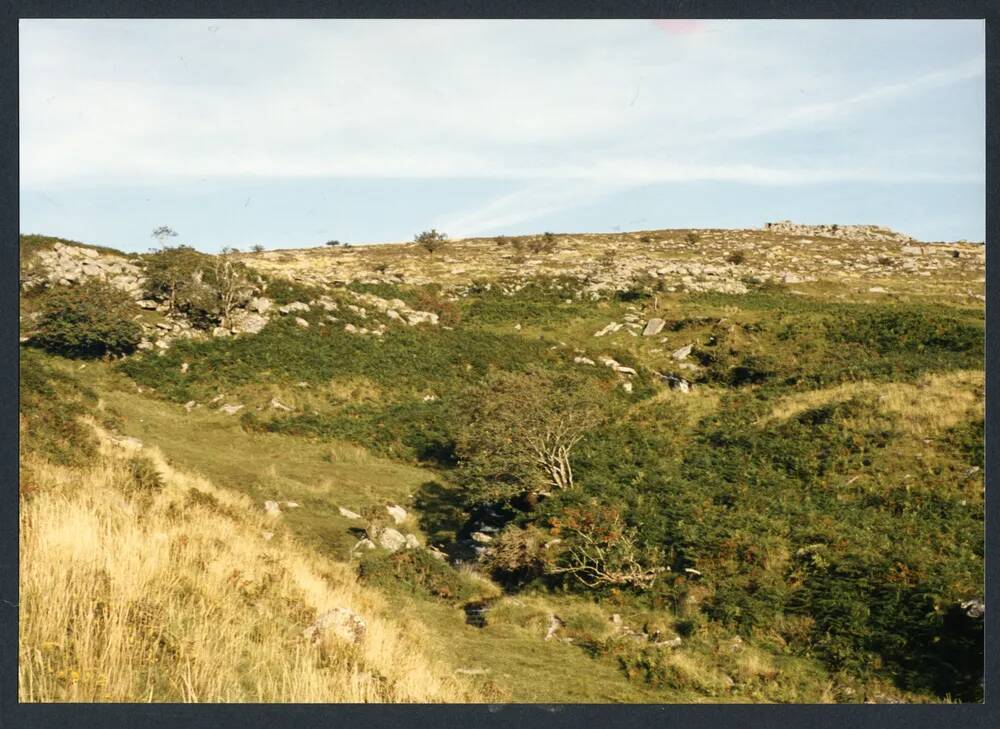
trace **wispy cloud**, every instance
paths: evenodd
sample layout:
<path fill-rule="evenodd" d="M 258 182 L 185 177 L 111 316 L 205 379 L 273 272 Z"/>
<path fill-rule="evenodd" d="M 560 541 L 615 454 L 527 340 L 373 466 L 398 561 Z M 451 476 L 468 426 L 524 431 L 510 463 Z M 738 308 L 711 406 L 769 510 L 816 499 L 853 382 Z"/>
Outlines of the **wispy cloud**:
<path fill-rule="evenodd" d="M 219 182 L 332 178 L 500 180 L 512 191 L 441 216 L 440 225 L 455 234 L 497 231 L 561 211 L 592 205 L 630 188 L 667 182 L 731 182 L 759 186 L 804 186 L 834 183 L 983 182 L 983 25 L 974 21 L 487 21 L 38 21 L 22 21 L 20 43 L 21 187 L 34 191 L 161 186 L 181 189 L 207 179 Z"/>

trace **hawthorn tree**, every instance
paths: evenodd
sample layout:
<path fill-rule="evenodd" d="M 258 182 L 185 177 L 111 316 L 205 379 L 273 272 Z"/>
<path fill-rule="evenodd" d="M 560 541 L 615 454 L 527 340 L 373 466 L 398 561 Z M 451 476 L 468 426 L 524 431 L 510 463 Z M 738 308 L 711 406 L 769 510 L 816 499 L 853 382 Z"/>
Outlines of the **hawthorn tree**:
<path fill-rule="evenodd" d="M 435 228 L 430 230 L 422 232 L 414 236 L 414 241 L 422 247 L 429 253 L 433 253 L 441 248 L 447 241 L 447 235 L 443 233 L 439 233 Z"/>
<path fill-rule="evenodd" d="M 574 449 L 588 431 L 602 421 L 601 390 L 593 381 L 556 375 L 539 370 L 517 373 L 494 370 L 488 373 L 481 385 L 468 393 L 465 408 L 467 422 L 456 437 L 456 451 L 464 484 L 471 499 L 476 502 L 507 501 L 525 495 L 542 495 L 574 488 L 572 457 Z"/>
<path fill-rule="evenodd" d="M 551 533 L 558 538 L 558 555 L 554 560 L 555 564 L 547 567 L 547 573 L 555 575 L 564 574 L 570 575 L 587 587 L 592 589 L 600 587 L 646 589 L 668 568 L 654 565 L 659 561 L 655 555 L 644 553 L 640 546 L 636 530 L 626 524 L 619 508 L 592 503 L 588 506 L 572 507 L 565 510 L 562 515 L 551 520 Z"/>

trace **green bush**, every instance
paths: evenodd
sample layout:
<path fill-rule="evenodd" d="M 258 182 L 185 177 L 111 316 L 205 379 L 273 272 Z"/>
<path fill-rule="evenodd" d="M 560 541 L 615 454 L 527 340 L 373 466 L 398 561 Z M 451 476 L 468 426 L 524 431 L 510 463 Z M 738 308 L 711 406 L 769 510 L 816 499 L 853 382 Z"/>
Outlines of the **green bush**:
<path fill-rule="evenodd" d="M 452 603 L 461 603 L 480 596 L 481 586 L 472 578 L 459 572 L 442 560 L 437 559 L 422 549 L 404 549 L 393 553 L 377 550 L 364 553 L 359 564 L 358 575 L 363 582 L 384 589 L 396 591 L 402 590 L 425 597 L 432 597 Z"/>
<path fill-rule="evenodd" d="M 141 328 L 133 319 L 140 311 L 127 294 L 101 281 L 92 278 L 79 286 L 50 288 L 39 301 L 40 313 L 35 331 L 31 336 L 31 343 L 50 352 L 70 357 L 88 358 L 123 355 L 134 351 L 142 336 Z"/>

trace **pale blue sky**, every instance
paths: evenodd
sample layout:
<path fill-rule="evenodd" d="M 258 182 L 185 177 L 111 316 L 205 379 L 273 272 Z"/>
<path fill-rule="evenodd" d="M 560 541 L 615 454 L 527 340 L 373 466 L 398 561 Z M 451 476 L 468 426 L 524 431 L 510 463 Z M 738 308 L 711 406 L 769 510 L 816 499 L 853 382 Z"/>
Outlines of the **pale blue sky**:
<path fill-rule="evenodd" d="M 166 223 L 181 233 L 177 240 L 210 251 L 225 246 L 309 247 L 333 238 L 356 243 L 404 240 L 431 226 L 457 236 L 682 227 L 757 227 L 769 220 L 885 224 L 925 240 L 983 239 L 985 222 L 984 23 L 975 21 L 307 21 L 24 20 L 20 26 L 21 231 L 56 235 L 140 252 L 152 246 L 150 230 Z"/>

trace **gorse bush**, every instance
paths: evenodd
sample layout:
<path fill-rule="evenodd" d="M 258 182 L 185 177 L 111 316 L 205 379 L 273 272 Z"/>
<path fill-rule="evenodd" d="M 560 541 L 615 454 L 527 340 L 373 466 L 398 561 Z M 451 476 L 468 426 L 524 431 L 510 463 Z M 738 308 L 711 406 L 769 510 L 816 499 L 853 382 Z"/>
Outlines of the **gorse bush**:
<path fill-rule="evenodd" d="M 79 286 L 51 288 L 44 293 L 39 303 L 40 312 L 35 330 L 31 336 L 32 343 L 50 352 L 70 357 L 88 358 L 123 355 L 132 352 L 141 340 L 141 328 L 133 319 L 141 312 L 127 294 L 99 280 L 90 279 Z"/>

